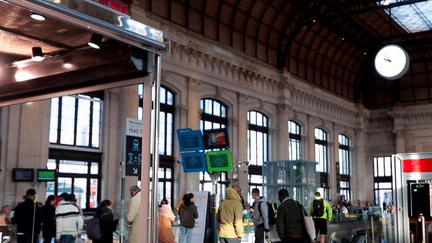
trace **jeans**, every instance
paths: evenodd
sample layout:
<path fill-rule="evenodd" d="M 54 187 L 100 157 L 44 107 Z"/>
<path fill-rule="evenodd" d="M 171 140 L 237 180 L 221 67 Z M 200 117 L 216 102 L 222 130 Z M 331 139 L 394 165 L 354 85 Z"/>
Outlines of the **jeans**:
<path fill-rule="evenodd" d="M 75 241 L 76 237 L 71 235 L 61 235 L 60 239 L 60 243 L 75 243 Z"/>
<path fill-rule="evenodd" d="M 180 226 L 180 236 L 179 243 L 184 243 L 186 238 L 187 238 L 186 243 L 192 243 L 192 238 L 193 228 L 187 228 L 183 226 Z"/>
<path fill-rule="evenodd" d="M 262 225 L 257 225 L 255 228 L 255 243 L 264 243 L 264 224 L 260 224 Z"/>

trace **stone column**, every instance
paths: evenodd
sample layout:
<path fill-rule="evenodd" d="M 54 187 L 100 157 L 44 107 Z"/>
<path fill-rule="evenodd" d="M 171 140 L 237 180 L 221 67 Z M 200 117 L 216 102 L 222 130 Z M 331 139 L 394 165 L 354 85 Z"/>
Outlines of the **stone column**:
<path fill-rule="evenodd" d="M 308 138 L 307 140 L 308 144 L 304 144 L 308 147 L 308 152 L 304 159 L 308 160 L 315 161 L 315 138 L 314 131 L 315 127 L 314 120 L 314 116 L 310 115 L 308 115 L 307 133 L 305 134 Z"/>
<path fill-rule="evenodd" d="M 288 144 L 289 138 L 288 127 L 289 115 L 288 113 L 291 108 L 290 105 L 284 104 L 278 104 L 277 107 L 277 119 L 275 128 L 274 132 L 276 132 L 276 136 L 275 137 L 278 150 L 277 151 L 275 157 L 276 160 L 289 160 L 289 149 Z"/>
<path fill-rule="evenodd" d="M 368 189 L 373 189 L 373 162 L 371 161 L 367 161 L 365 155 L 365 132 L 363 128 L 359 128 L 355 130 L 355 139 L 354 144 L 355 148 L 353 152 L 352 171 L 352 180 L 353 200 L 351 201 L 355 201 L 359 198 L 361 202 L 366 201 L 372 202 L 374 197 L 373 196 L 373 190 L 368 193 Z"/>
<path fill-rule="evenodd" d="M 199 127 L 201 116 L 199 104 L 200 104 L 200 99 L 199 88 L 201 84 L 201 80 L 194 79 L 189 77 L 188 82 L 188 105 L 187 103 L 188 108 L 187 113 L 187 128 L 191 128 L 193 130 L 198 130 L 201 128 Z M 181 191 L 186 192 L 199 190 L 199 186 L 200 182 L 199 177 L 199 173 L 184 173 L 184 177 L 185 187 L 182 188 Z"/>
<path fill-rule="evenodd" d="M 396 137 L 396 153 L 404 153 L 406 152 L 405 141 L 405 131 L 401 130 L 394 130 L 393 132 L 395 133 Z"/>
<path fill-rule="evenodd" d="M 329 199 L 332 199 L 333 201 L 338 198 L 336 177 L 338 171 L 336 171 L 336 162 L 339 162 L 340 167 L 341 165 L 341 161 L 339 161 L 339 152 L 338 129 L 339 126 L 337 124 L 333 123 L 332 134 L 332 138 L 330 142 L 329 140 L 329 150 L 330 148 L 329 154 L 328 177 L 330 190 L 329 193 Z"/>
<path fill-rule="evenodd" d="M 242 197 L 247 200 L 247 194 L 250 190 L 249 191 L 248 178 L 248 166 L 241 164 L 240 169 L 234 162 L 241 161 L 248 161 L 247 148 L 247 139 L 248 125 L 247 114 L 248 110 L 245 104 L 248 98 L 246 95 L 241 94 L 237 93 L 238 101 L 238 137 L 237 142 L 238 146 L 238 150 L 237 160 L 233 162 L 235 167 L 233 172 L 237 172 L 238 180 L 237 184 L 242 188 L 243 192 Z"/>

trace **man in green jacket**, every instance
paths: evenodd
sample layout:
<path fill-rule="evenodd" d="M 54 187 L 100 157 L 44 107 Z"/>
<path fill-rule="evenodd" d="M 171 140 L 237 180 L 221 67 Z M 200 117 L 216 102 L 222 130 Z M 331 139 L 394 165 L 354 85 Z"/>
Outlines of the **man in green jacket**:
<path fill-rule="evenodd" d="M 318 233 L 320 233 L 320 243 L 325 243 L 325 237 L 327 234 L 327 223 L 329 223 L 332 218 L 332 210 L 330 204 L 325 200 L 321 197 L 319 192 L 315 192 L 315 198 L 311 204 L 310 207 L 310 215 L 313 216 L 315 226 L 316 234 L 317 239 L 318 237 Z"/>

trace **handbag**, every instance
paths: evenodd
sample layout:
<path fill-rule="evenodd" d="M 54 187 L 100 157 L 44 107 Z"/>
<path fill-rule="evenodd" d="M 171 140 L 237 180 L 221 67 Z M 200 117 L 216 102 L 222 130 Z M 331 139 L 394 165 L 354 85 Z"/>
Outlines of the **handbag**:
<path fill-rule="evenodd" d="M 316 239 L 316 233 L 313 219 L 311 216 L 307 216 L 303 207 L 299 202 L 297 202 L 301 212 L 302 223 L 303 235 L 303 243 L 313 242 L 311 241 Z"/>

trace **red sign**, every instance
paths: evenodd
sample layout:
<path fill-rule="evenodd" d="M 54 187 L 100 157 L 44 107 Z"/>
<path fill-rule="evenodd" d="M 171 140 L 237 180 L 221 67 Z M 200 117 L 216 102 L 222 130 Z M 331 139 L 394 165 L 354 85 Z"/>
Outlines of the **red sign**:
<path fill-rule="evenodd" d="M 226 143 L 225 136 L 225 132 L 217 132 L 214 134 L 215 144 L 218 145 L 225 145 Z"/>
<path fill-rule="evenodd" d="M 423 159 L 411 159 L 403 160 L 402 163 L 402 170 L 404 173 L 415 172 L 432 172 L 432 158 L 425 158 Z"/>
<path fill-rule="evenodd" d="M 118 0 L 99 0 L 99 3 L 104 5 L 110 8 L 123 13 L 126 14 L 127 14 L 129 6 L 129 5 L 120 1 L 119 3 Z"/>

